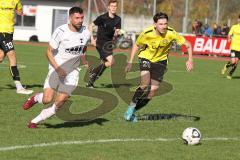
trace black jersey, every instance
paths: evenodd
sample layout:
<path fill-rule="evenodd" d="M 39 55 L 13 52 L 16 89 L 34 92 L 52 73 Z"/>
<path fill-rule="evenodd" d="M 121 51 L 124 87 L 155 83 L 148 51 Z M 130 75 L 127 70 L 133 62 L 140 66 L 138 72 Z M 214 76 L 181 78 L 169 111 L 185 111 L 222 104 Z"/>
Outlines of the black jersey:
<path fill-rule="evenodd" d="M 119 16 L 115 15 L 114 18 L 109 17 L 109 16 L 108 12 L 104 14 L 97 17 L 95 21 L 93 22 L 97 27 L 98 25 L 97 38 L 97 45 L 101 45 L 108 41 L 110 41 L 112 40 L 114 35 L 115 29 L 121 29 L 121 18 Z"/>

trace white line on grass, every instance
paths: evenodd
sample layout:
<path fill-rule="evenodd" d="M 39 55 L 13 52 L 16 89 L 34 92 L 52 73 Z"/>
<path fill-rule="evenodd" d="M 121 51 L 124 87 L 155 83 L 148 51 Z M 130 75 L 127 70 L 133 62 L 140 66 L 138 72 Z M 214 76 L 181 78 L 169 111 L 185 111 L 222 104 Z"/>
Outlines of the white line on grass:
<path fill-rule="evenodd" d="M 25 65 L 19 64 L 17 65 L 19 69 L 24 69 L 28 67 Z M 5 69 L 9 69 L 9 66 L 1 66 L 0 68 Z"/>
<path fill-rule="evenodd" d="M 20 149 L 38 148 L 43 147 L 47 147 L 63 145 L 71 145 L 75 144 L 80 145 L 85 144 L 104 143 L 124 142 L 168 142 L 180 140 L 182 139 L 178 138 L 166 138 L 148 139 L 143 138 L 137 139 L 132 138 L 128 139 L 111 139 L 89 140 L 71 141 L 56 142 L 48 143 L 44 143 L 29 145 L 23 145 L 4 147 L 0 147 L 0 151 L 2 152 L 4 151 L 8 151 Z M 239 141 L 240 139 L 240 138 L 230 138 L 220 137 L 216 137 L 214 138 L 204 138 L 201 140 L 206 141 Z"/>

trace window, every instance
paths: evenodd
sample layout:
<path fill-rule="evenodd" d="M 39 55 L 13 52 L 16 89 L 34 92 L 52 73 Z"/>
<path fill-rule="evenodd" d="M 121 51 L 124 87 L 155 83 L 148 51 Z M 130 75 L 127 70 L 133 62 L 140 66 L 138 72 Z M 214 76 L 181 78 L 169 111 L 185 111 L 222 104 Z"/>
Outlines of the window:
<path fill-rule="evenodd" d="M 36 19 L 36 14 L 37 8 L 36 6 L 28 5 L 24 5 L 23 8 L 23 16 L 16 15 L 16 21 L 15 26 L 31 27 L 35 27 Z"/>

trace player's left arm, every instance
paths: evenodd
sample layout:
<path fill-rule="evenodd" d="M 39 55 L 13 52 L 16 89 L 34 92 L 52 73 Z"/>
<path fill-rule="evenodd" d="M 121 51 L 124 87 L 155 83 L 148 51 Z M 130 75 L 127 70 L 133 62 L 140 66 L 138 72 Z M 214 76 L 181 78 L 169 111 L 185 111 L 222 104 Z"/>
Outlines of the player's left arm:
<path fill-rule="evenodd" d="M 228 37 L 228 42 L 231 42 L 233 34 L 233 28 L 232 26 L 228 34 L 228 35 L 227 39 Z"/>
<path fill-rule="evenodd" d="M 88 68 L 89 66 L 89 64 L 86 57 L 87 46 L 85 46 L 83 50 L 83 53 L 80 57 L 81 60 L 83 65 L 84 65 L 84 67 Z"/>
<path fill-rule="evenodd" d="M 193 68 L 193 62 L 192 51 L 192 47 L 190 42 L 186 40 L 184 44 L 186 46 L 188 53 L 188 59 L 186 63 L 186 67 L 187 71 L 191 71 Z"/>
<path fill-rule="evenodd" d="M 93 36 L 93 32 L 96 31 L 96 34 L 98 30 L 98 26 L 102 25 L 103 23 L 103 19 L 101 15 L 99 16 L 90 24 L 88 29 L 89 29 L 91 36 L 91 44 L 96 47 L 96 44 L 97 38 Z"/>
<path fill-rule="evenodd" d="M 23 14 L 23 8 L 20 0 L 19 0 L 16 5 L 16 6 L 15 10 L 18 15 L 22 16 Z"/>
<path fill-rule="evenodd" d="M 114 37 L 116 37 L 120 35 L 120 29 L 115 29 Z"/>
<path fill-rule="evenodd" d="M 192 52 L 192 48 L 191 43 L 187 40 L 181 35 L 178 33 L 174 31 L 174 34 L 173 34 L 175 37 L 176 42 L 180 45 L 185 45 L 187 49 L 188 53 L 188 60 L 186 62 L 186 69 L 187 71 L 191 71 L 193 68 L 193 61 Z"/>
<path fill-rule="evenodd" d="M 90 31 L 91 37 L 91 41 L 90 41 L 92 45 L 96 47 L 96 39 L 93 35 L 93 30 L 98 26 L 94 24 L 96 23 L 93 23 L 89 25 L 88 30 Z"/>

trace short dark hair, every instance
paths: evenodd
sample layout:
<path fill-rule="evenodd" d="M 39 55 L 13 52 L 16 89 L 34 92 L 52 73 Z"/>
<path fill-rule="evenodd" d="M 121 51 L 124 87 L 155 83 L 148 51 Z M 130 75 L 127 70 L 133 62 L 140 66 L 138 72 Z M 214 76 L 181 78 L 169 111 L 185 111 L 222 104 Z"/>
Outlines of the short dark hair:
<path fill-rule="evenodd" d="M 116 0 L 109 0 L 108 5 L 110 5 L 112 3 L 118 3 L 118 1 Z"/>
<path fill-rule="evenodd" d="M 75 13 L 76 13 L 82 14 L 83 13 L 83 9 L 79 7 L 73 6 L 75 7 L 72 7 L 69 11 L 69 15 L 71 15 Z"/>
<path fill-rule="evenodd" d="M 153 19 L 156 24 L 158 20 L 161 19 L 167 19 L 168 21 L 168 15 L 166 13 L 160 12 L 158 13 L 156 13 L 153 18 Z"/>

